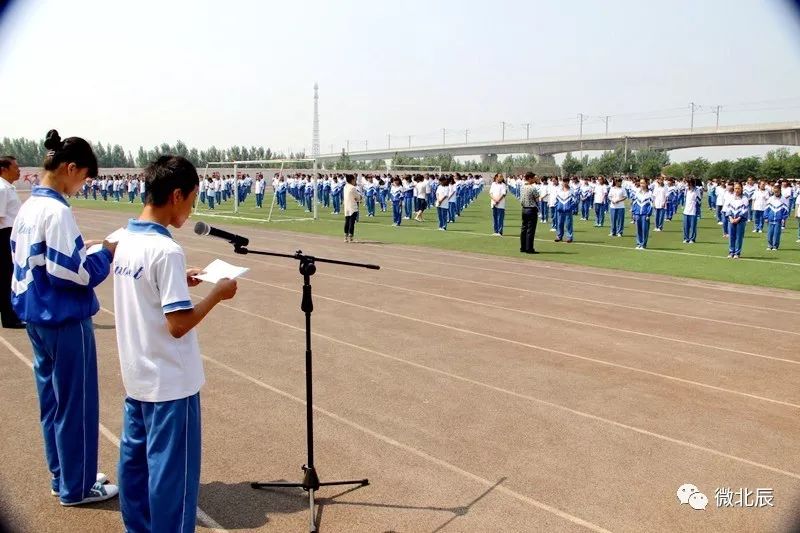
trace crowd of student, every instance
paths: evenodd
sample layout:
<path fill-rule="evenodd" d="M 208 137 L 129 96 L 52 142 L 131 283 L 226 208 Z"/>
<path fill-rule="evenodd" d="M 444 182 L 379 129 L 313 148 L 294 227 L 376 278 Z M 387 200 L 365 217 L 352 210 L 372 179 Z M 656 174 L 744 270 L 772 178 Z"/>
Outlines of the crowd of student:
<path fill-rule="evenodd" d="M 696 243 L 698 222 L 702 215 L 703 197 L 725 236 L 730 240 L 729 257 L 741 257 L 745 228 L 750 221 L 752 233 L 767 233 L 767 250 L 779 250 L 788 217 L 800 218 L 800 181 L 784 180 L 774 183 L 749 177 L 744 184 L 718 178 L 704 182 L 694 178 L 677 179 L 662 176 L 650 181 L 631 176 L 608 178 L 600 176 L 562 178 L 537 176 L 534 180 L 538 197 L 538 219 L 556 233 L 556 242 L 574 241 L 574 217 L 584 221 L 594 220 L 594 227 L 604 227 L 608 217 L 611 237 L 622 237 L 628 212 L 636 231 L 636 249 L 647 249 L 651 227 L 658 232 L 678 214 L 682 214 L 683 242 L 690 245 Z M 362 203 L 368 217 L 375 217 L 376 210 L 392 212 L 392 226 L 399 226 L 406 220 L 424 221 L 425 210 L 436 208 L 439 230 L 445 231 L 478 196 L 484 188 L 483 176 L 470 174 L 366 174 L 318 173 L 315 187 L 312 173 L 275 174 L 270 180 L 261 173 L 241 173 L 236 177 L 216 172 L 200 181 L 199 201 L 211 210 L 237 197 L 241 205 L 253 194 L 256 208 L 262 208 L 268 186 L 275 192 L 275 204 L 281 212 L 286 210 L 289 196 L 307 212 L 312 212 L 314 195 L 319 205 L 337 215 L 347 210 L 353 225 L 358 219 Z M 117 202 L 145 201 L 146 185 L 142 175 L 117 175 L 87 179 L 78 193 L 84 197 Z M 494 236 L 503 236 L 506 198 L 509 193 L 519 198 L 524 176 L 505 177 L 499 174 L 494 177 L 489 189 Z M 348 174 L 354 176 L 354 186 L 358 196 L 349 209 L 345 209 L 345 192 Z"/>
<path fill-rule="evenodd" d="M 646 250 L 652 221 L 656 232 L 663 231 L 665 223 L 671 221 L 678 212 L 682 213 L 684 244 L 696 243 L 698 220 L 702 217 L 703 195 L 707 196 L 707 206 L 721 227 L 723 236 L 729 239 L 729 257 L 737 260 L 741 255 L 747 222 L 752 221 L 752 233 L 763 233 L 767 224 L 767 250 L 779 250 L 782 232 L 791 213 L 800 220 L 800 182 L 785 180 L 776 183 L 750 178 L 744 183 L 727 180 L 710 180 L 704 184 L 695 178 L 677 179 L 661 176 L 653 180 L 628 176 L 608 180 L 604 177 L 570 178 L 545 177 L 541 178 L 529 174 L 528 179 L 534 186 L 538 204 L 537 209 L 540 223 L 550 223 L 550 231 L 556 233 L 555 242 L 572 242 L 574 238 L 574 217 L 578 215 L 583 222 L 593 218 L 595 227 L 604 227 L 607 213 L 610 219 L 610 237 L 621 237 L 624 232 L 626 208 L 630 209 L 631 221 L 636 227 L 636 249 Z M 508 192 L 520 199 L 524 178 L 520 176 L 511 177 L 506 185 L 504 176 L 496 175 L 490 189 L 493 211 L 504 210 L 504 199 Z M 495 215 L 495 233 L 499 218 L 502 232 L 502 216 Z M 800 244 L 800 226 L 796 240 Z"/>

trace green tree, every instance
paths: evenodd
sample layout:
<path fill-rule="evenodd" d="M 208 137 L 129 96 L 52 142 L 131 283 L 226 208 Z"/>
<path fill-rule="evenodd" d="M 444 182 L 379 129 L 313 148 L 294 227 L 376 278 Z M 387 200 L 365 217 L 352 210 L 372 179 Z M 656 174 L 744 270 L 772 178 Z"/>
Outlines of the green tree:
<path fill-rule="evenodd" d="M 706 173 L 706 179 L 731 179 L 732 163 L 730 160 L 722 160 L 712 163 L 709 167 Z"/>
<path fill-rule="evenodd" d="M 669 177 L 677 178 L 681 178 L 687 175 L 686 168 L 683 163 L 673 163 L 668 165 L 662 169 L 663 174 Z"/>
<path fill-rule="evenodd" d="M 731 170 L 731 178 L 737 181 L 744 181 L 749 177 L 753 176 L 754 177 L 758 175 L 761 165 L 761 160 L 757 157 L 744 157 L 746 158 L 741 158 L 732 163 Z"/>
<path fill-rule="evenodd" d="M 710 166 L 710 162 L 706 159 L 701 157 L 696 159 L 684 162 L 683 164 L 686 172 L 685 176 L 692 176 L 699 178 L 705 176 Z"/>
<path fill-rule="evenodd" d="M 573 156 L 572 156 L 571 152 L 568 152 L 565 157 L 563 162 L 561 166 L 563 171 L 565 175 L 569 176 L 573 176 L 578 174 L 583 168 L 583 163 Z"/>

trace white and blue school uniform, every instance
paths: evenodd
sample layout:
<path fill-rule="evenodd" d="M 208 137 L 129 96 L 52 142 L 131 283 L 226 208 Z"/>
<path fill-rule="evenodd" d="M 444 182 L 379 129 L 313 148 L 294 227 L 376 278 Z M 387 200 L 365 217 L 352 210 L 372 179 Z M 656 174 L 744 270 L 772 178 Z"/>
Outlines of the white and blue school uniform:
<path fill-rule="evenodd" d="M 168 331 L 166 314 L 193 309 L 186 278 L 185 254 L 166 228 L 153 222 L 130 220 L 118 243 L 113 264 L 116 332 L 123 384 L 126 391 L 119 467 L 120 507 L 126 531 L 152 531 L 193 532 L 195 527 L 201 460 L 201 420 L 199 392 L 205 380 L 196 330 L 192 329 L 180 338 L 173 337 Z"/>
<path fill-rule="evenodd" d="M 438 227 L 441 229 L 446 231 L 449 219 L 449 187 L 445 185 L 436 188 L 436 201 L 438 220 Z"/>
<path fill-rule="evenodd" d="M 605 216 L 607 208 L 607 203 L 609 188 L 606 184 L 597 183 L 594 187 L 593 192 L 593 199 L 595 215 L 595 227 L 602 227 L 604 224 Z"/>
<path fill-rule="evenodd" d="M 637 231 L 636 237 L 637 247 L 642 249 L 646 249 L 649 236 L 650 223 L 650 219 L 653 209 L 653 194 L 648 190 L 639 190 L 633 195 L 631 208 Z"/>
<path fill-rule="evenodd" d="M 561 187 L 555 195 L 555 215 L 557 220 L 556 227 L 557 236 L 555 240 L 562 240 L 566 231 L 566 238 L 569 242 L 573 240 L 573 210 L 575 206 L 576 200 L 575 196 L 571 190 L 565 190 Z"/>
<path fill-rule="evenodd" d="M 753 193 L 752 202 L 753 232 L 763 233 L 764 215 L 770 196 L 770 192 L 765 189 L 758 189 Z"/>
<path fill-rule="evenodd" d="M 653 187 L 652 191 L 653 205 L 655 212 L 655 221 L 656 231 L 662 231 L 665 219 L 666 220 L 668 208 L 667 203 L 669 192 L 669 188 L 667 185 L 663 185 L 656 183 Z"/>
<path fill-rule="evenodd" d="M 702 187 L 687 188 L 685 195 L 685 203 L 683 211 L 683 225 L 684 243 L 693 243 L 696 241 L 697 229 L 697 223 L 702 207 Z"/>
<path fill-rule="evenodd" d="M 725 217 L 723 211 L 727 189 L 725 185 L 719 184 L 714 187 L 714 193 L 716 212 L 716 216 L 718 225 L 723 225 L 723 221 Z"/>
<path fill-rule="evenodd" d="M 366 180 L 363 184 L 363 190 L 365 199 L 365 203 L 367 210 L 367 217 L 374 217 L 375 213 L 376 197 L 375 199 L 376 192 L 376 188 L 377 184 L 371 180 Z"/>
<path fill-rule="evenodd" d="M 781 197 L 772 196 L 767 201 L 764 213 L 764 218 L 768 223 L 768 232 L 767 237 L 769 250 L 778 250 L 780 243 L 782 229 L 789 214 L 789 209 L 785 201 Z"/>
<path fill-rule="evenodd" d="M 266 181 L 262 178 L 258 178 L 255 183 L 255 187 L 256 207 L 259 208 L 263 208 L 263 203 L 264 195 L 266 187 Z"/>
<path fill-rule="evenodd" d="M 540 222 L 547 222 L 549 213 L 548 204 L 549 185 L 543 182 L 537 185 L 540 201 L 539 199 L 539 204 Z"/>
<path fill-rule="evenodd" d="M 14 272 L 11 282 L 12 306 L 19 318 L 27 323 L 27 331 L 32 345 L 46 460 L 52 476 L 51 488 L 58 493 L 62 503 L 77 503 L 90 496 L 97 474 L 99 414 L 97 359 L 92 317 L 98 312 L 100 306 L 93 289 L 108 276 L 112 254 L 104 249 L 87 256 L 82 237 L 69 205 L 62 195 L 53 189 L 35 186 L 28 201 L 21 206 L 11 231 L 11 244 Z"/>
<path fill-rule="evenodd" d="M 141 198 L 142 204 L 146 204 L 146 182 L 144 179 L 140 179 L 138 183 L 139 193 Z"/>
<path fill-rule="evenodd" d="M 104 201 L 107 201 L 108 191 L 109 180 L 106 178 L 104 178 L 100 180 L 100 188 L 101 196 Z"/>
<path fill-rule="evenodd" d="M 203 179 L 200 179 L 198 193 L 199 191 L 199 202 L 203 204 L 207 203 L 206 202 L 206 200 L 207 180 Z"/>
<path fill-rule="evenodd" d="M 746 197 L 743 196 L 737 197 L 731 194 L 726 201 L 725 208 L 725 216 L 728 223 L 727 226 L 729 238 L 729 254 L 736 256 L 741 256 L 745 228 L 749 213 L 749 203 Z M 734 223 L 731 221 L 736 218 L 740 218 L 740 222 Z"/>
<path fill-rule="evenodd" d="M 625 200 L 627 196 L 625 190 L 620 187 L 612 186 L 608 195 L 609 201 L 609 212 L 611 216 L 611 229 L 610 236 L 617 236 L 621 237 L 623 235 L 624 227 Z"/>
<path fill-rule="evenodd" d="M 138 185 L 138 180 L 130 179 L 127 183 L 127 190 L 129 199 L 129 203 L 133 203 L 137 191 Z"/>
<path fill-rule="evenodd" d="M 594 194 L 594 185 L 585 181 L 580 187 L 581 211 L 581 220 L 588 220 L 589 214 L 591 210 L 592 202 Z"/>

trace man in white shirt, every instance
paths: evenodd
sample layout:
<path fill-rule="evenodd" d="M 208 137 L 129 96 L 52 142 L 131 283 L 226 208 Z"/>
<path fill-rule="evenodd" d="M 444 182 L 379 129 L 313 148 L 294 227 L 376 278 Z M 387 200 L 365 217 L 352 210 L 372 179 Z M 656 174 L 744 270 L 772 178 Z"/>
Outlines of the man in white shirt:
<path fill-rule="evenodd" d="M 0 160 L 0 198 L 0 316 L 3 328 L 22 329 L 26 325 L 21 321 L 13 310 L 11 304 L 11 283 L 14 270 L 10 242 L 11 230 L 21 204 L 18 198 L 14 184 L 20 177 L 20 171 L 16 159 L 12 156 L 2 156 Z"/>

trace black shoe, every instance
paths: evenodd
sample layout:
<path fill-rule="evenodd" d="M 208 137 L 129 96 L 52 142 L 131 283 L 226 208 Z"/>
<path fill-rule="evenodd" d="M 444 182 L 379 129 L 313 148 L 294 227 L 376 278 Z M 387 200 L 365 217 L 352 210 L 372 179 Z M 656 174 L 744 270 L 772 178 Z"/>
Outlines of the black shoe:
<path fill-rule="evenodd" d="M 6 329 L 25 329 L 26 327 L 26 323 L 22 321 L 18 320 L 18 321 L 8 323 L 4 323 L 3 322 L 2 327 Z"/>
<path fill-rule="evenodd" d="M 529 251 L 525 252 L 525 253 L 532 254 L 539 254 L 539 252 L 535 250 L 533 250 Z"/>

